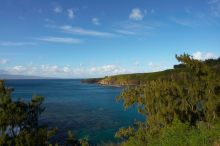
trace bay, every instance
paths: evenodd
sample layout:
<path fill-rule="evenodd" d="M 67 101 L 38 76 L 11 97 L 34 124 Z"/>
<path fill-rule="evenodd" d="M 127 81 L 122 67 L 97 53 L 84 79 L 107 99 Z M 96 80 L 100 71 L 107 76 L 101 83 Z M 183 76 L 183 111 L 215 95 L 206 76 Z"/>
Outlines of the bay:
<path fill-rule="evenodd" d="M 30 100 L 32 96 L 39 95 L 45 97 L 44 105 L 46 109 L 40 118 L 40 124 L 45 124 L 51 127 L 57 127 L 58 131 L 53 141 L 63 142 L 67 136 L 67 132 L 70 130 L 74 132 L 78 138 L 86 137 L 93 143 L 110 142 L 115 142 L 118 140 L 114 138 L 115 133 L 119 128 L 123 127 L 127 127 L 133 124 L 135 120 L 143 120 L 143 117 L 139 114 L 137 112 L 135 108 L 131 108 L 127 110 L 124 110 L 122 102 L 116 102 L 116 96 L 118 96 L 122 90 L 122 88 L 118 87 L 101 86 L 96 84 L 88 84 L 82 83 L 77 79 L 49 79 L 45 80 L 41 79 L 37 80 L 6 80 L 6 87 L 13 87 L 14 91 L 12 95 L 14 100 L 20 98 L 26 101 Z"/>

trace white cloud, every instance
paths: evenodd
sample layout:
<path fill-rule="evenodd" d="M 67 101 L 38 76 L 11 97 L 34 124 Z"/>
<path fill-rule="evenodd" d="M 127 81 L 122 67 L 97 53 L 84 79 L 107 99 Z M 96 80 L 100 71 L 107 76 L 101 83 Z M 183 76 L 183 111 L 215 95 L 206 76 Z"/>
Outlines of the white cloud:
<path fill-rule="evenodd" d="M 123 27 L 127 29 L 138 30 L 142 30 L 143 31 L 145 29 L 150 30 L 154 28 L 154 27 L 149 25 L 145 23 L 137 23 L 131 22 L 133 23 L 128 23 L 123 25 Z"/>
<path fill-rule="evenodd" d="M 64 72 L 61 67 L 60 69 L 59 66 L 55 65 L 41 65 L 40 67 L 40 71 L 41 71 L 45 74 L 53 74 L 60 73 Z"/>
<path fill-rule="evenodd" d="M 62 7 L 61 6 L 57 6 L 52 10 L 56 13 L 61 13 L 62 11 Z"/>
<path fill-rule="evenodd" d="M 215 58 L 217 57 L 212 53 L 210 52 L 202 52 L 198 51 L 194 53 L 193 54 L 193 58 L 199 60 L 205 60 Z"/>
<path fill-rule="evenodd" d="M 100 25 L 100 23 L 99 18 L 94 17 L 93 19 L 92 17 L 92 23 L 95 25 Z"/>
<path fill-rule="evenodd" d="M 37 39 L 40 40 L 48 42 L 59 43 L 74 44 L 80 43 L 82 41 L 79 39 L 73 38 L 69 38 L 63 37 L 65 38 L 61 37 L 45 37 Z"/>
<path fill-rule="evenodd" d="M 73 9 L 67 9 L 68 17 L 71 19 L 73 19 L 75 16 Z"/>
<path fill-rule="evenodd" d="M 4 59 L 0 59 L 0 65 L 3 65 L 8 63 L 8 60 Z"/>
<path fill-rule="evenodd" d="M 186 18 L 180 18 L 173 17 L 169 18 L 172 19 L 170 20 L 178 24 L 185 26 L 192 26 L 194 22 L 195 21 L 190 20 L 192 19 Z"/>
<path fill-rule="evenodd" d="M 46 77 L 63 77 L 74 78 L 95 77 L 101 77 L 114 75 L 121 74 L 135 73 L 140 72 L 138 73 L 157 71 L 167 69 L 167 66 L 162 63 L 158 63 L 150 62 L 146 65 L 148 66 L 141 65 L 138 61 L 135 61 L 130 67 L 129 69 L 118 65 L 113 64 L 109 64 L 98 66 L 86 66 L 79 64 L 78 66 L 62 65 L 64 66 L 56 65 L 45 64 L 37 65 L 32 64 L 24 65 L 18 65 L 10 67 L 7 67 L 1 71 L 8 74 L 27 75 L 39 76 Z"/>
<path fill-rule="evenodd" d="M 31 42 L 19 42 L 5 41 L 0 41 L 0 46 L 6 46 L 4 47 L 11 46 L 21 46 L 30 45 L 34 45 L 37 43 Z"/>
<path fill-rule="evenodd" d="M 170 17 L 170 20 L 174 22 L 183 26 L 193 27 L 197 27 L 210 26 L 215 25 L 217 23 L 215 19 L 214 20 L 214 16 L 218 17 L 219 16 L 220 18 L 220 0 L 208 0 L 206 1 L 210 1 L 206 7 L 207 7 L 207 10 L 205 11 L 200 11 L 196 10 L 191 7 L 185 7 L 185 9 L 184 11 L 186 15 L 177 17 L 177 15 L 175 16 Z"/>
<path fill-rule="evenodd" d="M 161 65 L 161 64 L 150 62 L 148 62 L 148 66 L 151 67 L 160 67 Z"/>
<path fill-rule="evenodd" d="M 111 37 L 116 36 L 115 34 L 107 32 L 103 32 L 99 31 L 86 29 L 78 27 L 73 27 L 69 25 L 64 25 L 66 26 L 62 26 L 58 28 L 61 29 L 63 32 L 68 33 L 82 35 L 90 36 L 105 37 Z"/>
<path fill-rule="evenodd" d="M 115 30 L 115 32 L 120 33 L 126 35 L 135 35 L 136 33 L 132 31 L 126 30 Z"/>
<path fill-rule="evenodd" d="M 148 62 L 147 67 L 148 65 L 148 72 L 151 72 L 160 71 L 164 70 L 168 68 L 165 64 L 166 63 L 161 62 L 157 63 L 159 62 Z"/>
<path fill-rule="evenodd" d="M 7 71 L 11 73 L 12 72 L 16 74 L 18 73 L 22 73 L 27 71 L 27 68 L 21 65 L 17 65 L 17 66 L 12 67 L 7 70 Z"/>
<path fill-rule="evenodd" d="M 71 68 L 68 66 L 64 66 L 63 68 L 63 72 L 67 73 L 71 72 Z"/>
<path fill-rule="evenodd" d="M 45 64 L 41 65 L 36 65 L 38 66 L 30 65 L 26 66 L 22 65 L 18 65 L 13 67 L 9 67 L 5 69 L 6 72 L 10 74 L 26 75 L 49 76 L 53 76 L 66 75 L 71 73 L 67 66 L 61 67 L 60 67 L 57 65 L 52 65 Z"/>
<path fill-rule="evenodd" d="M 152 24 L 156 26 L 153 27 L 151 24 L 150 26 L 148 21 L 148 23 L 146 23 L 142 21 L 143 22 L 125 21 L 127 22 L 122 22 L 116 25 L 116 28 L 114 30 L 115 32 L 126 36 L 129 35 L 146 36 L 152 35 L 151 34 L 152 29 L 154 29 L 154 27 L 158 27 L 154 24 Z"/>
<path fill-rule="evenodd" d="M 90 71 L 91 73 L 100 74 L 100 73 L 105 75 L 109 75 L 118 74 L 125 73 L 127 72 L 126 69 L 123 68 L 115 65 L 103 65 L 105 66 L 94 67 L 90 68 Z"/>
<path fill-rule="evenodd" d="M 73 67 L 68 65 L 62 66 L 45 64 L 39 65 L 35 65 L 31 64 L 33 65 L 26 65 L 28 66 L 22 65 L 17 65 L 12 67 L 8 67 L 2 70 L 3 71 L 9 74 L 25 75 L 29 75 L 49 77 L 100 77 L 108 75 L 114 75 L 118 74 L 129 73 L 129 71 L 122 67 L 115 65 L 105 65 L 101 66 L 85 67 L 81 66 L 77 67 Z"/>
<path fill-rule="evenodd" d="M 139 8 L 135 8 L 133 9 L 132 9 L 130 14 L 129 17 L 131 20 L 137 20 L 135 21 L 139 20 L 142 20 L 144 18 L 144 14 L 142 12 Z"/>
<path fill-rule="evenodd" d="M 214 23 L 215 23 L 212 18 L 208 17 L 205 15 L 201 14 L 197 14 L 195 15 L 191 14 L 190 17 L 178 17 L 180 18 L 175 17 L 171 17 L 170 20 L 180 25 L 190 27 L 194 27 L 209 26 L 213 24 Z"/>

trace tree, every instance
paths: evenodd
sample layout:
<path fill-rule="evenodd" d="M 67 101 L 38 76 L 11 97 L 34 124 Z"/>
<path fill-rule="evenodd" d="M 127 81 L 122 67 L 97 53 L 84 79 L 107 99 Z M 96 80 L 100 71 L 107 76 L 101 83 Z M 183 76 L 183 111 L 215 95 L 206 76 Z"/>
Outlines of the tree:
<path fill-rule="evenodd" d="M 132 106 L 137 104 L 139 112 L 145 116 L 146 116 L 146 121 L 137 123 L 133 128 L 123 129 L 119 130 L 116 134 L 117 137 L 128 137 L 125 142 L 128 146 L 130 142 L 134 145 L 147 145 L 156 138 L 157 139 L 161 137 L 161 131 L 168 126 L 172 125 L 175 119 L 183 124 L 187 124 L 191 127 L 197 127 L 199 122 L 204 122 L 207 127 L 208 128 L 212 129 L 215 122 L 219 121 L 220 113 L 220 76 L 216 69 L 209 66 L 203 61 L 195 60 L 190 56 L 186 54 L 182 54 L 184 55 L 176 56 L 177 60 L 181 62 L 185 67 L 184 71 L 179 72 L 175 72 L 165 77 L 151 81 L 143 85 L 138 86 L 134 87 L 130 87 L 125 89 L 118 98 L 120 100 L 124 100 L 124 104 L 125 108 Z M 124 135 L 125 132 L 128 135 Z"/>
<path fill-rule="evenodd" d="M 42 105 L 44 98 L 40 96 L 34 96 L 30 102 L 17 101 L 13 101 L 11 97 L 11 94 L 12 90 L 10 89 L 5 88 L 4 81 L 0 81 L 0 145 L 16 145 L 20 146 L 21 145 L 45 145 L 49 144 L 49 138 L 54 135 L 55 131 L 55 129 L 47 130 L 49 129 L 39 127 L 38 124 L 38 119 L 40 115 L 44 110 L 43 106 Z"/>

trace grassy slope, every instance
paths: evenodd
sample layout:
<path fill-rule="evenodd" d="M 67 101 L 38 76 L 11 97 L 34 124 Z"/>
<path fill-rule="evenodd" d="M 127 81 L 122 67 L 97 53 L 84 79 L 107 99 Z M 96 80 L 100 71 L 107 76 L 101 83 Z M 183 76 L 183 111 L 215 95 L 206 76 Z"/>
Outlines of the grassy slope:
<path fill-rule="evenodd" d="M 82 82 L 87 83 L 97 83 L 105 85 L 120 85 L 118 86 L 125 85 L 134 85 L 143 84 L 147 82 L 148 81 L 154 80 L 160 78 L 166 77 L 176 73 L 181 72 L 185 70 L 183 66 L 182 68 L 182 65 L 174 65 L 176 66 L 175 69 L 171 69 L 163 71 L 148 73 L 142 73 L 128 74 L 116 75 L 103 78 L 98 78 L 88 79 L 82 80 Z M 204 61 L 207 63 L 207 65 L 211 66 L 216 69 L 220 72 L 220 58 L 215 60 L 212 59 Z"/>
<path fill-rule="evenodd" d="M 88 79 L 82 79 L 81 82 L 84 83 L 89 83 L 94 84 L 92 83 L 97 83 L 103 79 L 105 78 L 90 78 Z"/>
<path fill-rule="evenodd" d="M 134 85 L 146 83 L 148 81 L 154 80 L 159 78 L 169 76 L 174 73 L 179 72 L 183 69 L 169 69 L 171 70 L 159 71 L 161 72 L 144 73 L 128 74 L 118 75 L 106 77 L 100 81 L 98 81 L 102 84 L 113 85 Z"/>

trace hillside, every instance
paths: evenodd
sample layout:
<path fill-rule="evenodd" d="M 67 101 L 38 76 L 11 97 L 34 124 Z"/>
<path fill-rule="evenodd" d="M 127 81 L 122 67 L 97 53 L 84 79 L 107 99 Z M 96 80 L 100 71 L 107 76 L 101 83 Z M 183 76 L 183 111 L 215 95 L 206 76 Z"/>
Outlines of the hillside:
<path fill-rule="evenodd" d="M 107 76 L 103 78 L 94 78 L 81 80 L 82 83 L 95 83 L 103 85 L 117 86 L 134 85 L 143 84 L 147 82 L 148 81 L 153 80 L 159 78 L 166 77 L 168 75 L 178 72 L 182 71 L 184 69 L 170 69 L 168 70 L 163 71 L 148 73 L 142 73 L 126 74 L 110 76 Z"/>
<path fill-rule="evenodd" d="M 179 65 L 174 65 L 174 69 L 171 69 L 157 72 L 145 73 L 124 74 L 121 75 L 107 76 L 103 78 L 97 78 L 85 79 L 80 82 L 85 83 L 95 83 L 103 85 L 117 86 L 136 85 L 143 84 L 147 82 L 148 81 L 154 80 L 160 78 L 165 78 L 172 75 L 173 74 L 185 71 L 185 67 L 184 64 L 177 64 Z M 210 59 L 205 61 L 206 64 L 213 67 L 214 68 L 220 72 L 220 58 L 216 59 Z"/>
<path fill-rule="evenodd" d="M 128 74 L 118 75 L 106 77 L 105 78 L 100 80 L 98 83 L 102 85 L 113 85 L 118 86 L 133 85 L 137 85 L 147 83 L 145 82 L 150 81 L 159 78 L 166 77 L 166 76 L 176 72 L 178 72 L 183 69 L 171 69 L 169 70 L 161 71 L 157 72 L 147 73 L 142 73 Z"/>

